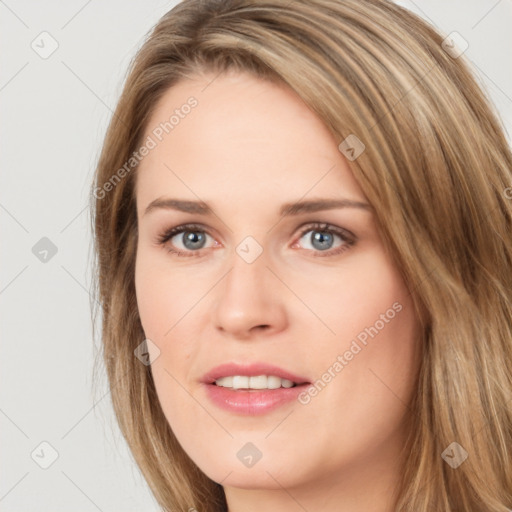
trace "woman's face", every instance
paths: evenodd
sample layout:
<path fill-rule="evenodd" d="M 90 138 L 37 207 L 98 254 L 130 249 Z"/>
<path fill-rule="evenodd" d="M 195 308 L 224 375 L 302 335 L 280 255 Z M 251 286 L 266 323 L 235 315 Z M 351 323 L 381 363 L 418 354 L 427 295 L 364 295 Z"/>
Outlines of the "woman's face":
<path fill-rule="evenodd" d="M 335 140 L 324 125 L 291 90 L 242 74 L 233 73 L 182 81 L 166 92 L 152 114 L 144 139 L 148 149 L 140 164 L 136 191 L 139 233 L 136 266 L 136 288 L 139 313 L 153 361 L 151 367 L 161 407 L 181 446 L 205 474 L 228 489 L 274 489 L 339 484 L 357 486 L 363 481 L 375 490 L 395 466 L 405 435 L 404 426 L 419 367 L 419 332 L 411 296 L 377 232 L 374 214 Z M 185 232 L 167 235 L 169 229 L 185 225 Z"/>

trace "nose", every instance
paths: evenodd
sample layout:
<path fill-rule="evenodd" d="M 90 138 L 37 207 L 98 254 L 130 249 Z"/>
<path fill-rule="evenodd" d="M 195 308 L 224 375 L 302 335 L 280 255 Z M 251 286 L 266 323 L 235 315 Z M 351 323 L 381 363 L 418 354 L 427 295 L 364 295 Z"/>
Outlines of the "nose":
<path fill-rule="evenodd" d="M 216 329 L 237 339 L 248 339 L 255 334 L 263 332 L 270 333 L 278 332 L 286 327 L 287 318 L 283 301 L 285 296 L 281 283 L 269 269 L 263 252 L 256 260 L 249 263 L 234 251 L 231 268 L 217 288 L 213 314 L 213 319 Z"/>

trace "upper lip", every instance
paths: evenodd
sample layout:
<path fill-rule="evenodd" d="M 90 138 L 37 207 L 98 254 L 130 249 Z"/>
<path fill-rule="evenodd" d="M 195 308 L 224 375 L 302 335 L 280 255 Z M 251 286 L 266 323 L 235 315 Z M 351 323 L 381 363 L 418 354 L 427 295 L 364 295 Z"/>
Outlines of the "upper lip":
<path fill-rule="evenodd" d="M 213 384 L 218 378 L 229 376 L 249 376 L 270 375 L 279 377 L 283 379 L 287 379 L 297 384 L 309 383 L 307 378 L 300 376 L 274 365 L 266 363 L 252 363 L 240 364 L 231 362 L 229 363 L 222 364 L 213 368 L 202 377 L 201 382 L 208 384 Z"/>

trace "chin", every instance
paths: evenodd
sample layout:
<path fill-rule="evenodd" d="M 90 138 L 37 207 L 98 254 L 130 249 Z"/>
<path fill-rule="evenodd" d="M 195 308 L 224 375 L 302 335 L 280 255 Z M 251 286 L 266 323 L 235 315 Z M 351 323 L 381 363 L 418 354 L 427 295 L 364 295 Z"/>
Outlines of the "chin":
<path fill-rule="evenodd" d="M 206 476 L 225 487 L 233 487 L 237 488 L 258 490 L 263 489 L 282 489 L 282 487 L 293 487 L 294 483 L 287 480 L 286 476 L 279 472 L 279 468 L 269 468 L 262 466 L 258 469 L 255 467 L 246 469 L 244 468 L 233 468 L 228 469 L 223 473 L 217 470 Z"/>

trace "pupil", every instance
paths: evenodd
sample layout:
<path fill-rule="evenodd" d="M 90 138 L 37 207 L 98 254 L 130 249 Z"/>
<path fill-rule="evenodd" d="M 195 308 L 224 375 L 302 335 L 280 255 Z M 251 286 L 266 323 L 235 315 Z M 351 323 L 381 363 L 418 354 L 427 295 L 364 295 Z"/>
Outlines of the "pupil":
<path fill-rule="evenodd" d="M 200 248 L 201 244 L 201 242 L 204 242 L 204 234 L 199 234 L 192 232 L 188 232 L 187 234 L 186 232 L 184 244 L 188 249 L 195 249 Z M 187 243 L 190 242 L 190 244 Z"/>
<path fill-rule="evenodd" d="M 326 234 L 321 233 L 323 232 L 316 232 L 316 233 L 312 235 L 312 245 L 316 248 L 322 250 L 329 248 L 325 245 L 325 241 L 331 242 L 332 240 L 332 235 L 328 233 Z M 316 242 L 320 243 L 320 247 L 316 245 Z"/>

